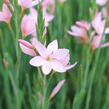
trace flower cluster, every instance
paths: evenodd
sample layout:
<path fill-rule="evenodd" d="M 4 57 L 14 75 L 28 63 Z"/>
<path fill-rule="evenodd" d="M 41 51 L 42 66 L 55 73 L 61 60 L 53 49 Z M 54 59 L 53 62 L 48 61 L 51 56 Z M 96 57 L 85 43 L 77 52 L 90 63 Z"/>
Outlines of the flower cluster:
<path fill-rule="evenodd" d="M 101 44 L 101 43 L 104 38 L 105 34 L 108 34 L 109 32 L 109 28 L 105 28 L 106 21 L 106 17 L 105 19 L 102 12 L 97 12 L 94 17 L 92 21 L 90 22 L 92 23 L 90 23 L 86 21 L 77 21 L 76 24 L 77 25 L 71 26 L 71 31 L 68 31 L 69 34 L 76 37 L 80 39 L 81 42 L 87 42 L 85 43 L 90 44 L 91 42 L 92 48 L 94 50 L 97 48 L 101 47 L 105 47 L 109 46 L 109 42 L 105 43 L 106 44 Z M 91 33 L 90 30 L 93 30 Z M 90 36 L 89 34 L 90 32 Z M 89 36 L 91 37 L 88 37 Z"/>
<path fill-rule="evenodd" d="M 28 42 L 24 40 L 19 40 L 20 44 L 20 46 L 22 50 L 25 54 L 27 54 L 31 56 L 33 56 L 33 57 L 30 61 L 29 63 L 33 66 L 38 67 L 40 67 L 41 65 L 42 71 L 45 75 L 48 75 L 53 69 L 56 72 L 65 72 L 70 69 L 74 67 L 77 63 L 70 65 L 69 64 L 70 57 L 69 50 L 64 48 L 65 49 L 60 49 L 58 48 L 58 44 L 57 40 L 55 40 L 48 45 L 47 48 L 37 40 L 34 37 L 31 41 L 31 43 Z"/>

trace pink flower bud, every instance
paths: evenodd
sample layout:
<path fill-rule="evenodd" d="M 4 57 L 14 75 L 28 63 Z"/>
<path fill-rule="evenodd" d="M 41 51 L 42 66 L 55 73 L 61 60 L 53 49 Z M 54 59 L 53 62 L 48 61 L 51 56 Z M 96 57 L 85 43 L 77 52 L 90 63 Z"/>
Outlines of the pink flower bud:
<path fill-rule="evenodd" d="M 50 100 L 51 99 L 59 92 L 61 88 L 64 84 L 65 80 L 61 80 L 56 86 L 53 90 L 50 96 Z"/>
<path fill-rule="evenodd" d="M 0 21 L 5 21 L 3 22 L 9 23 L 12 16 L 12 15 L 6 4 L 3 4 L 2 11 L 0 11 Z"/>

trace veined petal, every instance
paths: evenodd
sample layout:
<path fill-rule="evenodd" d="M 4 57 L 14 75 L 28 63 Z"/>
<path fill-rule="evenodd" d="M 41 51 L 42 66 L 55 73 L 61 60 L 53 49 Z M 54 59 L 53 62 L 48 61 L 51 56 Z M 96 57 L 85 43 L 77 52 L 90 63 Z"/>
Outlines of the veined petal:
<path fill-rule="evenodd" d="M 50 53 L 52 53 L 52 52 L 57 50 L 58 48 L 58 44 L 57 40 L 55 40 L 51 42 L 47 47 L 47 51 Z"/>
<path fill-rule="evenodd" d="M 70 58 L 70 57 L 70 55 L 67 56 L 59 60 L 65 67 L 69 62 Z"/>
<path fill-rule="evenodd" d="M 55 51 L 52 55 L 52 57 L 58 60 L 65 58 L 67 55 L 68 57 L 69 51 L 68 49 L 59 49 Z"/>
<path fill-rule="evenodd" d="M 25 46 L 31 49 L 33 49 L 34 48 L 32 44 L 24 40 L 19 39 L 18 42 L 19 42 Z"/>
<path fill-rule="evenodd" d="M 29 63 L 33 66 L 37 66 L 38 67 L 46 64 L 46 60 L 40 56 L 36 56 L 32 58 Z"/>
<path fill-rule="evenodd" d="M 42 72 L 46 75 L 47 75 L 51 72 L 52 68 L 49 63 L 48 61 L 47 63 L 42 66 Z"/>
<path fill-rule="evenodd" d="M 64 66 L 59 62 L 57 60 L 54 60 L 50 61 L 50 64 L 53 70 L 59 72 L 66 72 L 66 70 Z"/>
<path fill-rule="evenodd" d="M 36 56 L 36 54 L 34 50 L 25 46 L 24 45 L 20 43 L 20 47 L 22 51 L 23 52 L 28 55 L 32 56 Z"/>
<path fill-rule="evenodd" d="M 38 52 L 42 57 L 46 58 L 47 54 L 48 54 L 47 51 L 46 47 L 42 44 L 35 38 L 32 38 L 32 44 L 36 49 Z"/>
<path fill-rule="evenodd" d="M 31 8 L 32 6 L 32 0 L 18 0 L 18 4 L 23 8 Z"/>

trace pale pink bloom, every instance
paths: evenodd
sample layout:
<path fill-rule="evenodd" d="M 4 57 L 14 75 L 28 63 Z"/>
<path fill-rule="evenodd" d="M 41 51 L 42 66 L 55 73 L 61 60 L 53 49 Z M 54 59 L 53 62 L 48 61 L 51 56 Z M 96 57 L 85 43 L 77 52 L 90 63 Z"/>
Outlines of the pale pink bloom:
<path fill-rule="evenodd" d="M 3 4 L 2 11 L 0 11 L 0 21 L 5 21 L 3 22 L 9 23 L 12 16 L 12 15 L 6 4 Z"/>
<path fill-rule="evenodd" d="M 32 20 L 33 19 L 36 23 L 37 24 L 38 13 L 36 9 L 34 8 L 30 8 L 30 13 L 29 14 Z"/>
<path fill-rule="evenodd" d="M 42 4 L 43 18 L 45 22 L 44 23 L 44 24 L 46 28 L 49 24 L 49 22 L 53 20 L 54 16 L 53 14 L 55 10 L 55 0 L 44 0 Z"/>
<path fill-rule="evenodd" d="M 69 34 L 78 38 L 83 39 L 81 40 L 86 40 L 87 38 L 87 33 L 86 29 L 83 28 L 78 26 L 72 26 L 71 29 L 71 31 L 68 31 Z"/>
<path fill-rule="evenodd" d="M 34 18 L 29 15 L 24 15 L 24 16 L 21 23 L 21 30 L 23 38 L 27 36 L 27 35 L 34 34 L 32 33 L 36 32 L 36 21 L 32 19 Z"/>
<path fill-rule="evenodd" d="M 44 12 L 46 12 L 50 13 L 51 14 L 52 13 L 53 14 L 55 10 L 55 0 L 43 0 L 42 7 Z M 49 11 L 50 12 L 48 12 L 48 11 Z"/>
<path fill-rule="evenodd" d="M 83 28 L 87 30 L 89 30 L 91 25 L 90 24 L 89 22 L 83 21 L 77 21 L 76 24 L 77 25 L 82 28 Z"/>
<path fill-rule="evenodd" d="M 49 99 L 52 99 L 60 90 L 64 84 L 65 80 L 61 80 L 55 87 L 52 91 L 51 95 L 50 95 Z"/>
<path fill-rule="evenodd" d="M 35 21 L 36 25 L 38 24 L 38 20 L 37 22 L 38 18 L 38 13 L 36 9 L 34 8 L 30 8 L 30 14 L 29 15 L 31 18 L 32 19 Z M 37 38 L 36 28 L 35 30 L 32 34 L 32 36 Z"/>
<path fill-rule="evenodd" d="M 92 49 L 95 50 L 97 48 L 99 48 L 101 41 L 102 37 L 100 36 L 94 36 L 92 43 Z"/>
<path fill-rule="evenodd" d="M 109 42 L 102 44 L 102 42 L 103 38 L 100 36 L 94 36 L 93 40 L 92 41 L 92 50 L 95 50 L 97 48 L 103 48 L 109 46 Z"/>
<path fill-rule="evenodd" d="M 43 12 L 43 18 L 45 22 L 44 23 L 45 27 L 48 27 L 50 21 L 52 21 L 54 17 L 54 15 L 46 13 L 47 12 Z"/>
<path fill-rule="evenodd" d="M 105 26 L 105 20 L 102 20 L 102 16 L 101 13 L 98 13 L 94 18 L 92 22 L 92 25 L 96 32 L 99 36 L 102 36 Z"/>
<path fill-rule="evenodd" d="M 34 51 L 34 46 L 30 43 L 24 40 L 19 39 L 18 42 L 19 40 L 20 46 L 20 47 L 22 51 L 23 52 L 28 55 L 32 56 L 36 56 L 35 49 Z"/>
<path fill-rule="evenodd" d="M 107 9 L 106 8 L 102 8 L 101 12 L 104 19 L 105 18 L 108 16 L 107 11 Z"/>
<path fill-rule="evenodd" d="M 18 0 L 18 4 L 23 8 L 25 9 L 26 8 L 30 8 L 38 4 L 41 0 Z"/>
<path fill-rule="evenodd" d="M 33 40 L 32 42 L 40 56 L 36 56 L 30 60 L 30 64 L 33 66 L 40 67 L 41 65 L 42 71 L 45 75 L 47 75 L 53 70 L 57 72 L 66 72 L 67 70 L 67 68 L 68 70 L 70 66 L 64 62 L 61 61 L 62 60 L 64 61 L 64 58 L 67 63 L 69 62 L 66 61 L 66 57 L 70 56 L 69 55 L 69 50 L 67 49 L 58 49 L 58 45 L 57 40 L 54 41 L 50 43 L 47 47 L 47 48 L 38 41 L 37 40 Z M 72 65 L 71 64 L 71 68 L 75 66 L 76 64 Z"/>
<path fill-rule="evenodd" d="M 96 4 L 100 5 L 101 6 L 105 5 L 106 4 L 108 0 L 96 0 Z"/>

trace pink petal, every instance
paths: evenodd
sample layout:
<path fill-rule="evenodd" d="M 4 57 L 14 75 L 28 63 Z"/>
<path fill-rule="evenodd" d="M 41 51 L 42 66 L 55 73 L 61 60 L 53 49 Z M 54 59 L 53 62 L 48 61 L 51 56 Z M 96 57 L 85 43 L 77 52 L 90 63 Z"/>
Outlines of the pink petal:
<path fill-rule="evenodd" d="M 51 57 L 52 57 L 58 60 L 62 59 L 68 56 L 69 52 L 69 50 L 67 49 L 59 49 L 57 50 L 53 53 Z"/>
<path fill-rule="evenodd" d="M 31 49 L 33 49 L 34 48 L 32 44 L 24 40 L 19 39 L 18 42 L 19 42 L 23 45 Z"/>
<path fill-rule="evenodd" d="M 106 43 L 101 45 L 101 46 L 99 47 L 104 48 L 109 46 L 109 42 Z"/>
<path fill-rule="evenodd" d="M 93 50 L 94 49 L 99 47 L 101 40 L 102 37 L 100 36 L 96 36 L 93 38 L 92 45 Z"/>
<path fill-rule="evenodd" d="M 50 96 L 50 99 L 54 97 L 60 90 L 61 88 L 64 84 L 65 80 L 61 80 L 56 86 L 53 90 Z"/>
<path fill-rule="evenodd" d="M 47 55 L 47 51 L 46 47 L 37 40 L 34 38 L 32 40 L 32 44 L 36 49 L 41 56 L 45 58 L 46 58 L 48 54 Z"/>
<path fill-rule="evenodd" d="M 18 0 L 18 4 L 23 8 L 31 8 L 32 6 L 32 0 Z"/>
<path fill-rule="evenodd" d="M 48 75 L 51 71 L 52 69 L 48 61 L 47 63 L 42 66 L 42 72 L 46 75 Z"/>
<path fill-rule="evenodd" d="M 92 25 L 95 30 L 97 34 L 101 36 L 103 33 L 105 25 L 105 20 L 102 20 L 102 18 L 101 13 L 98 13 L 95 17 L 92 22 Z"/>
<path fill-rule="evenodd" d="M 22 51 L 23 52 L 28 55 L 32 56 L 36 56 L 36 54 L 34 50 L 27 47 L 20 43 L 20 47 Z"/>
<path fill-rule="evenodd" d="M 66 66 L 66 70 L 70 70 L 71 69 L 77 65 L 77 62 L 74 63 L 74 64 Z"/>
<path fill-rule="evenodd" d="M 58 48 L 58 44 L 57 40 L 55 40 L 51 42 L 47 47 L 47 51 L 50 53 L 52 53 L 52 52 L 57 50 Z"/>
<path fill-rule="evenodd" d="M 30 15 L 29 13 L 30 17 L 36 22 L 37 25 L 37 20 L 38 14 L 37 10 L 34 8 L 30 8 Z"/>
<path fill-rule="evenodd" d="M 73 31 L 70 32 L 69 30 L 68 33 L 70 34 L 77 37 L 86 37 L 87 35 L 86 30 L 83 28 L 76 26 L 72 26 L 71 29 Z"/>
<path fill-rule="evenodd" d="M 32 1 L 32 6 L 34 6 L 38 4 L 40 4 L 38 3 L 42 0 L 36 0 Z"/>
<path fill-rule="evenodd" d="M 66 72 L 66 70 L 64 66 L 59 62 L 57 60 L 54 60 L 50 61 L 50 64 L 53 70 L 57 72 Z"/>
<path fill-rule="evenodd" d="M 101 6 L 105 5 L 108 0 L 96 0 L 96 4 L 100 5 Z"/>
<path fill-rule="evenodd" d="M 59 60 L 65 67 L 69 62 L 70 58 L 70 57 L 69 55 Z"/>
<path fill-rule="evenodd" d="M 43 12 L 43 17 L 45 18 L 43 18 L 45 21 L 45 26 L 46 28 L 49 24 L 49 22 L 53 20 L 54 16 L 55 15 L 51 15 L 46 12 Z"/>
<path fill-rule="evenodd" d="M 29 63 L 33 66 L 37 67 L 36 66 L 38 67 L 46 64 L 46 60 L 40 56 L 35 56 L 37 57 L 32 58 Z"/>
<path fill-rule="evenodd" d="M 21 30 L 23 35 L 26 36 L 31 34 L 35 32 L 36 30 L 36 24 L 34 20 L 33 19 L 32 20 L 30 16 L 26 15 L 25 15 L 22 20 L 21 25 Z"/>
<path fill-rule="evenodd" d="M 87 29 L 85 30 L 89 30 L 90 26 L 90 24 L 88 22 L 84 21 L 77 21 L 76 24 L 77 25 L 81 27 Z"/>
<path fill-rule="evenodd" d="M 9 22 L 12 16 L 12 15 L 6 4 L 3 4 L 2 11 L 1 13 L 0 11 L 0 21 L 5 21 L 7 24 Z"/>

